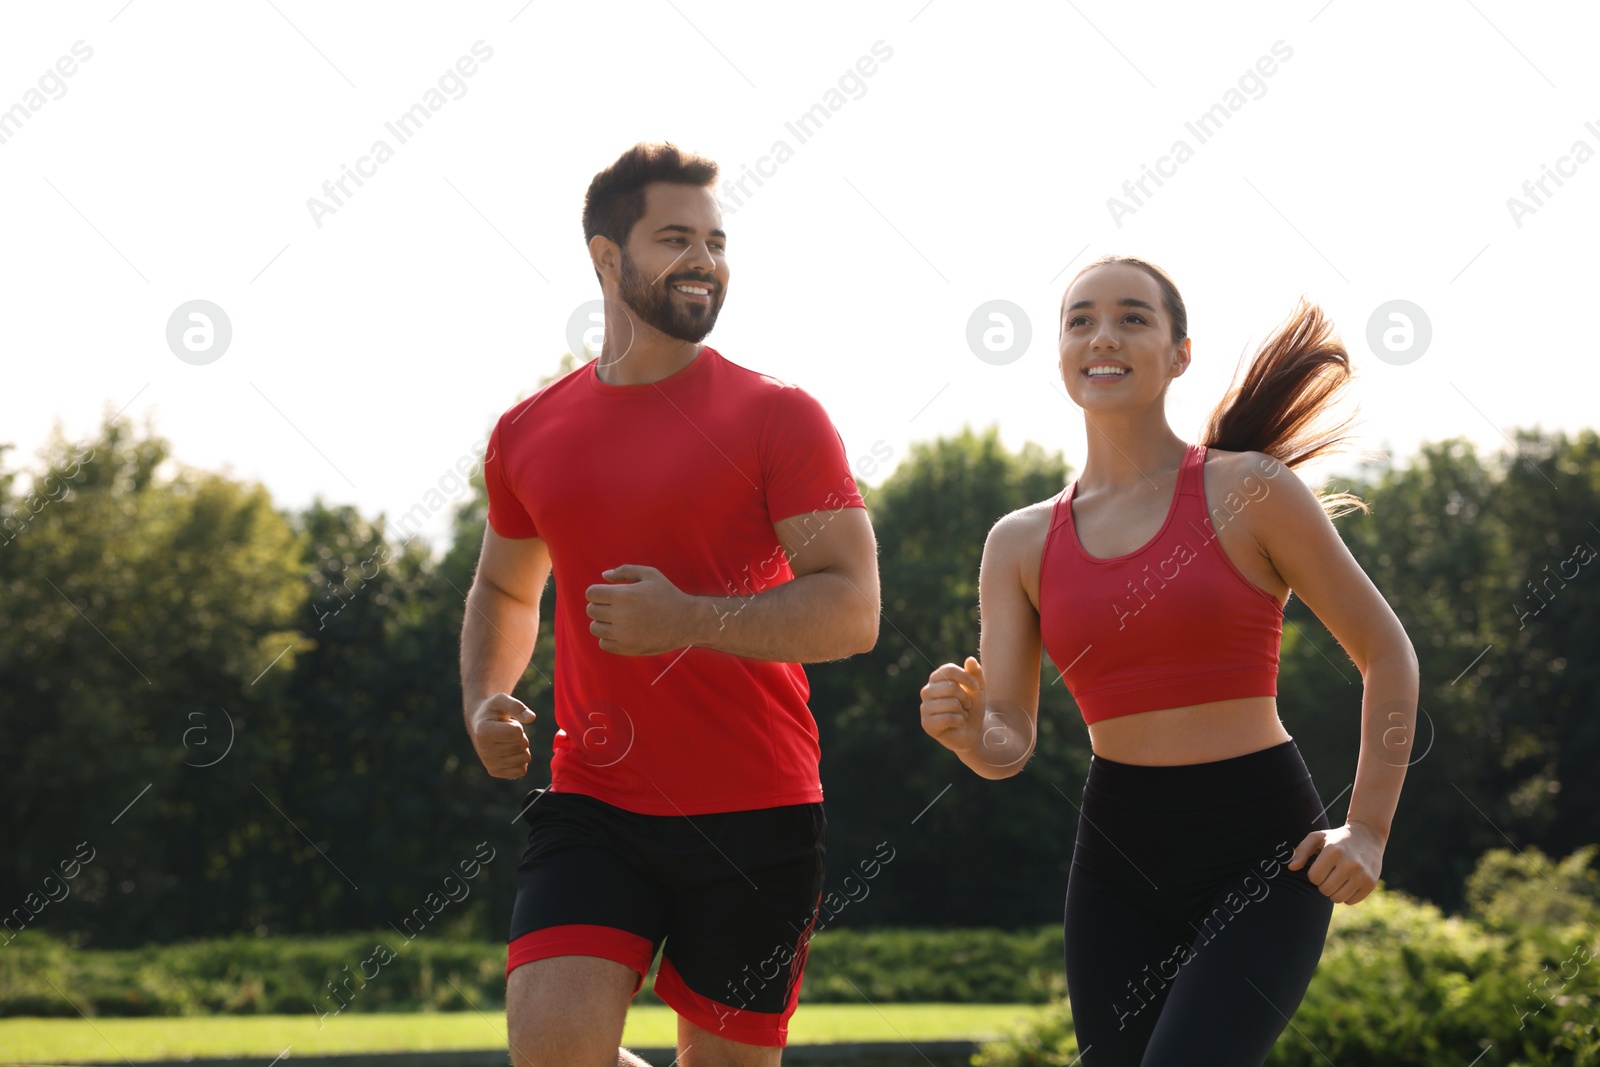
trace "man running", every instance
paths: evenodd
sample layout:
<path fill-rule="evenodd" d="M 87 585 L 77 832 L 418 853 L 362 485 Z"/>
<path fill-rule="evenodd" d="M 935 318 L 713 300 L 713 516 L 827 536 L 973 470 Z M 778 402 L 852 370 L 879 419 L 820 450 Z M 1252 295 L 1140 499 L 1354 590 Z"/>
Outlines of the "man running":
<path fill-rule="evenodd" d="M 525 796 L 529 838 L 519 868 L 508 950 L 508 1034 L 514 1067 L 606 1067 L 646 1063 L 619 1047 L 627 1009 L 664 941 L 655 993 L 678 1013 L 679 1062 L 687 1067 L 778 1065 L 795 1005 L 823 881 L 826 837 L 817 735 L 803 663 L 846 658 L 875 646 L 879 609 L 876 543 L 840 437 L 820 403 L 800 388 L 733 363 L 700 342 L 715 324 L 730 279 L 713 162 L 665 144 L 637 144 L 593 178 L 582 221 L 605 301 L 602 355 L 507 410 L 494 426 L 485 459 L 489 520 L 462 628 L 462 671 L 465 724 L 485 769 L 495 777 L 521 778 L 532 758 L 524 727 L 535 714 L 510 694 L 532 656 L 541 590 L 553 567 L 556 581 L 554 735 L 550 787 Z"/>

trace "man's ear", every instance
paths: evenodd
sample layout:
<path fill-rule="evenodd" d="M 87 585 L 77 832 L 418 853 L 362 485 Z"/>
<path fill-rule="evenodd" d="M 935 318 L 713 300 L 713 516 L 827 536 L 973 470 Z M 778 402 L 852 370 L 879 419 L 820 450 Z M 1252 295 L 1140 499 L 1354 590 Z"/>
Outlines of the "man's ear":
<path fill-rule="evenodd" d="M 594 269 L 604 278 L 616 283 L 620 275 L 620 248 L 616 243 L 606 236 L 598 234 L 589 240 L 588 247 Z"/>

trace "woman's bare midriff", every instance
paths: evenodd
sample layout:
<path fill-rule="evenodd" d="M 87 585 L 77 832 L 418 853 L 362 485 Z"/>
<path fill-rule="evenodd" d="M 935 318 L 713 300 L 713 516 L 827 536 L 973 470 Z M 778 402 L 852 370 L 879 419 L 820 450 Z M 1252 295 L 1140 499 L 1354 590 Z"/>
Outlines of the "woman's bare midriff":
<path fill-rule="evenodd" d="M 1103 758 L 1128 764 L 1169 765 L 1209 762 L 1259 751 L 1291 739 L 1277 713 L 1276 696 L 1254 696 L 1141 712 L 1095 722 L 1088 727 L 1093 753 Z M 1218 543 L 1245 578 L 1284 603 L 1290 589 L 1257 546 L 1246 509 L 1237 521 L 1223 524 L 1218 531 Z M 1101 555 L 1109 557 L 1133 550 L 1154 536 L 1176 486 L 1176 472 L 1169 473 L 1164 493 L 1153 493 L 1142 516 L 1125 516 L 1121 522 L 1099 524 L 1121 529 L 1127 544 L 1098 544 Z M 1039 604 L 1040 559 L 1048 532 L 1053 500 L 1025 508 L 1027 545 L 1021 548 L 1023 587 L 1037 611 Z M 1244 472 L 1235 459 L 1242 454 L 1211 449 L 1201 476 L 1207 500 L 1224 498 Z"/>
<path fill-rule="evenodd" d="M 1277 714 L 1275 697 L 1263 696 L 1224 700 L 1195 705 L 1148 711 L 1102 720 L 1088 726 L 1093 752 L 1102 758 L 1129 764 L 1168 765 L 1216 761 L 1265 749 L 1291 739 Z"/>

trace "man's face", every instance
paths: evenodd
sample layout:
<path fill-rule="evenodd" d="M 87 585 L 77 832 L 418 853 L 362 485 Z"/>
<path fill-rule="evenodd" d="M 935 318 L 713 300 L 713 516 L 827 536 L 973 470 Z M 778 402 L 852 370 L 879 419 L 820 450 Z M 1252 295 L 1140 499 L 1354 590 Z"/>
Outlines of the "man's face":
<path fill-rule="evenodd" d="M 710 188 L 656 181 L 645 187 L 645 211 L 621 249 L 619 296 L 642 321 L 667 336 L 697 344 L 712 330 L 724 299 L 729 276 L 719 207 Z"/>

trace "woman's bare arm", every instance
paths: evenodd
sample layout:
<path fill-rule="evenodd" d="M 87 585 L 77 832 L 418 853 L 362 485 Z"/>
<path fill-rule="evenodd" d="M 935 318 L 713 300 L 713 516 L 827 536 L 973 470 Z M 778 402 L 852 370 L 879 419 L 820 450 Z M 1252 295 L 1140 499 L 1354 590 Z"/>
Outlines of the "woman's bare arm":
<path fill-rule="evenodd" d="M 980 571 L 980 656 L 961 666 L 949 662 L 935 669 L 923 691 L 922 719 L 924 730 L 958 755 L 962 762 L 982 777 L 993 779 L 1009 778 L 1022 770 L 1035 747 L 1042 647 L 1038 617 L 1021 579 L 1025 552 L 1036 549 L 1035 538 L 1028 537 L 1028 521 L 1038 519 L 1020 510 L 998 521 L 986 540 Z"/>
<path fill-rule="evenodd" d="M 1357 768 L 1345 825 L 1307 833 L 1286 866 L 1292 870 L 1306 869 L 1307 878 L 1335 903 L 1358 904 L 1376 888 L 1413 741 L 1420 673 L 1415 650 L 1393 610 L 1352 556 L 1312 491 L 1272 457 L 1253 451 L 1244 455 L 1275 479 L 1275 490 L 1254 503 L 1248 527 L 1283 580 L 1314 612 L 1358 666 L 1363 678 L 1361 740 Z"/>

